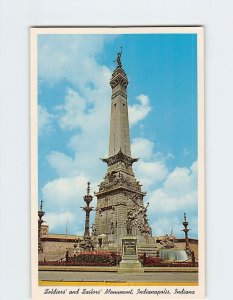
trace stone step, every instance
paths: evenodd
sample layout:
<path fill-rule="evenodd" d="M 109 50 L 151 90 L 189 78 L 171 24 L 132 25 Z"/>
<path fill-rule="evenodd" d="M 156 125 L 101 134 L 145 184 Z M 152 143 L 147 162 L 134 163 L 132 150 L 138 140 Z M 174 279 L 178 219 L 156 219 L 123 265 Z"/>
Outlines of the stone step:
<path fill-rule="evenodd" d="M 144 249 L 146 250 L 151 249 L 156 250 L 159 248 L 157 247 L 152 246 L 148 247 L 144 247 L 141 246 L 137 248 L 140 249 Z"/>
<path fill-rule="evenodd" d="M 147 256 L 157 257 L 157 253 L 158 247 L 155 245 L 149 245 L 145 244 L 147 245 L 140 245 L 137 250 L 138 255 L 143 255 L 145 252 Z M 121 251 L 120 247 L 102 247 L 95 250 L 100 251 L 104 251 L 121 252 Z"/>

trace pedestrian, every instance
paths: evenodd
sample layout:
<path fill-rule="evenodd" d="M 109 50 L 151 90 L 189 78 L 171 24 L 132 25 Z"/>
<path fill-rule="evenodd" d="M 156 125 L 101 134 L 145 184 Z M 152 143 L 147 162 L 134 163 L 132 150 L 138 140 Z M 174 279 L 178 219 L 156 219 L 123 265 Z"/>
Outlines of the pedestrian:
<path fill-rule="evenodd" d="M 144 252 L 143 255 L 143 267 L 147 266 L 146 265 L 146 252 Z"/>
<path fill-rule="evenodd" d="M 68 247 L 65 253 L 65 257 L 67 263 L 69 260 L 69 252 Z"/>

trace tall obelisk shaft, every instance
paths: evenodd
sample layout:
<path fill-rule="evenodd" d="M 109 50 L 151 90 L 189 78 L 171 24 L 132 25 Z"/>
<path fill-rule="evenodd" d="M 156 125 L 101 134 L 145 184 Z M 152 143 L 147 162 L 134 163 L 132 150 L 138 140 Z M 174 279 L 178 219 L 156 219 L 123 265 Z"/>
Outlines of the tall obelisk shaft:
<path fill-rule="evenodd" d="M 121 53 L 118 53 L 117 63 L 118 63 L 117 67 L 114 71 L 111 78 L 110 83 L 112 90 L 111 115 L 110 129 L 109 152 L 109 157 L 110 157 L 116 154 L 121 150 L 127 156 L 131 157 L 130 144 L 129 126 L 128 113 L 127 94 L 127 90 L 128 80 L 125 72 L 122 68 L 120 57 Z"/>
<path fill-rule="evenodd" d="M 122 67 L 121 60 L 121 52 L 117 54 L 117 66 L 112 75 L 110 83 L 112 89 L 111 108 L 110 133 L 109 150 L 109 157 L 101 159 L 108 165 L 106 174 L 99 186 L 99 191 L 95 194 L 97 198 L 94 239 L 97 247 L 109 247 L 106 245 L 111 245 L 111 247 L 122 247 L 122 238 L 128 233 L 133 234 L 137 239 L 139 243 L 146 243 L 151 240 L 155 242 L 151 236 L 151 229 L 148 223 L 147 214 L 147 207 L 144 207 L 143 198 L 145 194 L 141 189 L 141 185 L 136 179 L 131 165 L 139 159 L 131 157 L 129 127 L 128 115 L 127 94 L 128 79 L 125 72 Z M 128 222 L 129 218 L 131 222 Z"/>

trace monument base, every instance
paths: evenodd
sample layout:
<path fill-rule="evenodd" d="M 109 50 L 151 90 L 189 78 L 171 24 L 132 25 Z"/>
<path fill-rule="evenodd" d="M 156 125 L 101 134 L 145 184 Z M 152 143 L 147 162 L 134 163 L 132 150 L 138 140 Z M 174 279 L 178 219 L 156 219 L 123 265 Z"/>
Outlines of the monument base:
<path fill-rule="evenodd" d="M 137 252 L 137 238 L 133 236 L 129 235 L 128 235 L 123 238 L 122 239 L 122 251 L 123 249 L 122 257 L 122 261 L 121 261 L 119 266 L 118 273 L 131 273 L 144 272 L 144 270 L 141 265 L 141 264 L 138 259 Z"/>
<path fill-rule="evenodd" d="M 135 260 L 125 261 L 124 260 L 120 262 L 119 266 L 118 273 L 143 273 L 144 271 L 144 270 L 141 265 L 141 263 L 137 260 Z"/>

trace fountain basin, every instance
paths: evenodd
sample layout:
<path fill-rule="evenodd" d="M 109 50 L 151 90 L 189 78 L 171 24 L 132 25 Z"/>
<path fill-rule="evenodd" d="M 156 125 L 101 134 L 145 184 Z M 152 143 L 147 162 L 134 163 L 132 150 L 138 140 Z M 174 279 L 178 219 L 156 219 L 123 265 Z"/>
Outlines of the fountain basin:
<path fill-rule="evenodd" d="M 185 250 L 181 249 L 177 249 L 171 248 L 173 249 L 161 249 L 159 250 L 159 254 L 162 259 L 166 261 L 184 261 L 188 260 L 188 256 Z"/>

